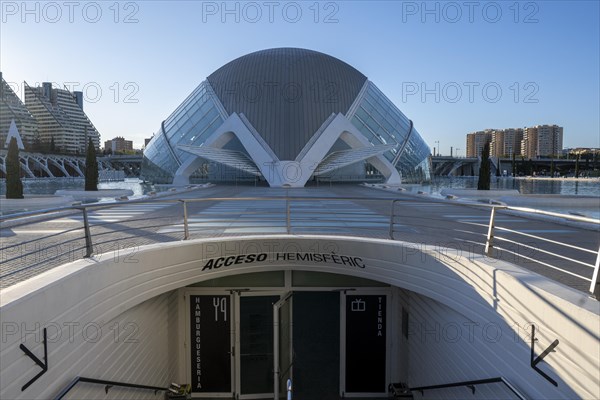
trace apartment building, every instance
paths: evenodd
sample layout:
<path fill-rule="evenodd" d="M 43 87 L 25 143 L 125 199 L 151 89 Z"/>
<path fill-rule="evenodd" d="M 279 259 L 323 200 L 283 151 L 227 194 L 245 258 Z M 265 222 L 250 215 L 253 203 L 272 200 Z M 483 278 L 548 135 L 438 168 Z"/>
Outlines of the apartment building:
<path fill-rule="evenodd" d="M 83 110 L 83 93 L 76 91 L 72 92 L 65 89 L 54 88 L 51 82 L 44 82 L 40 87 L 31 87 L 25 83 L 25 105 L 37 121 L 39 129 L 39 136 L 41 141 L 47 143 L 54 142 L 54 146 L 58 151 L 75 154 L 84 154 L 87 147 L 88 140 L 91 139 L 94 145 L 98 150 L 100 142 L 100 137 L 99 133 Z"/>

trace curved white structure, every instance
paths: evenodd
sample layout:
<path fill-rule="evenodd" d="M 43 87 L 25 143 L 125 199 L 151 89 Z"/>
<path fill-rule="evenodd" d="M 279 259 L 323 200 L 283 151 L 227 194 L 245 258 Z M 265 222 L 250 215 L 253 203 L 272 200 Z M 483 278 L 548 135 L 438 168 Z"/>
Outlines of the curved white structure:
<path fill-rule="evenodd" d="M 299 298 L 292 307 L 303 307 L 311 292 L 329 299 L 339 299 L 339 360 L 333 371 L 339 371 L 338 394 L 351 395 L 346 377 L 353 366 L 348 361 L 350 311 L 362 311 L 360 303 L 374 296 L 388 305 L 379 314 L 380 335 L 386 338 L 382 383 L 405 382 L 409 387 L 504 376 L 531 399 L 593 398 L 598 392 L 599 339 L 600 320 L 597 302 L 578 292 L 501 261 L 478 257 L 465 258 L 442 249 L 394 241 L 346 237 L 274 235 L 200 240 L 148 246 L 116 257 L 111 253 L 61 266 L 1 291 L 0 316 L 2 325 L 0 397 L 14 399 L 51 398 L 76 375 L 154 385 L 166 385 L 171 381 L 194 382 L 192 366 L 200 368 L 190 357 L 194 341 L 192 298 L 207 297 L 231 300 L 230 307 L 206 309 L 217 320 L 228 311 L 241 312 L 232 328 L 231 344 L 238 350 L 231 355 L 230 389 L 221 396 L 243 395 L 245 373 L 238 343 L 247 340 L 243 333 L 246 300 L 269 296 L 281 297 L 291 291 Z M 307 353 L 301 352 L 303 336 L 312 330 L 326 342 L 327 327 L 303 327 L 301 317 L 293 323 L 294 340 L 297 359 L 292 369 L 299 389 L 311 375 L 303 368 Z M 106 397 L 102 387 L 79 385 L 71 398 L 154 398 L 150 394 L 113 388 Z M 529 333 L 532 322 L 537 328 L 536 356 L 557 338 L 561 344 L 537 366 L 558 383 L 556 388 L 531 367 Z M 41 370 L 18 346 L 23 343 L 35 354 L 42 355 L 41 330 L 48 329 L 48 371 L 23 392 L 21 386 Z M 501 385 L 478 386 L 474 398 L 510 398 Z M 472 398 L 468 388 L 456 388 L 442 392 L 445 398 Z M 194 391 L 195 398 L 209 395 L 200 388 Z M 435 391 L 425 392 L 427 398 L 435 398 Z M 382 386 L 377 394 L 384 396 L 387 388 Z M 327 374 L 328 363 L 318 366 Z M 320 312 L 326 309 L 326 303 L 320 303 Z"/>
<path fill-rule="evenodd" d="M 217 182 L 261 178 L 274 187 L 286 186 L 299 187 L 316 178 L 340 181 L 352 181 L 369 178 L 376 172 L 389 184 L 399 184 L 401 176 L 407 180 L 420 181 L 429 179 L 429 149 L 409 119 L 364 75 L 349 65 L 329 55 L 304 49 L 282 48 L 265 50 L 245 55 L 221 67 L 200 84 L 188 98 L 165 120 L 144 153 L 143 176 L 148 180 L 185 185 L 195 176 Z"/>
<path fill-rule="evenodd" d="M 203 164 L 203 159 L 225 164 L 230 167 L 265 177 L 271 186 L 276 187 L 286 186 L 293 187 L 304 187 L 307 181 L 314 175 L 319 175 L 366 159 L 381 172 L 389 184 L 401 184 L 401 178 L 397 170 L 382 154 L 392 149 L 393 145 L 372 146 L 364 136 L 341 114 L 329 118 L 313 136 L 317 139 L 309 141 L 294 161 L 280 160 L 259 135 L 253 133 L 254 129 L 246 119 L 234 113 L 199 147 L 186 145 L 178 145 L 179 149 L 199 157 L 189 159 L 179 167 L 175 174 L 173 185 L 188 185 L 190 176 Z M 238 139 L 248 156 L 241 153 L 223 149 L 234 137 Z M 337 140 L 343 141 L 352 150 L 343 152 L 332 152 L 332 148 Z M 348 153 L 340 163 L 339 157 L 332 163 L 333 157 L 342 153 Z"/>

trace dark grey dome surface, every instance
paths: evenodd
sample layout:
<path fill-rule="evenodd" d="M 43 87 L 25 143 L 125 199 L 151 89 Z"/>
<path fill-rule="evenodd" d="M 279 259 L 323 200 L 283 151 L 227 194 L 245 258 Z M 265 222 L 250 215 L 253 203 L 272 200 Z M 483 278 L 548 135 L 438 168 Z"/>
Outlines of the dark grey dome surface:
<path fill-rule="evenodd" d="M 209 75 L 208 80 L 228 113 L 238 112 L 244 114 L 275 153 L 282 160 L 293 160 L 315 132 L 332 113 L 346 113 L 360 91 L 367 78 L 361 73 L 349 65 L 331 56 L 310 50 L 294 48 L 277 48 L 255 52 L 241 57 L 230 62 Z"/>

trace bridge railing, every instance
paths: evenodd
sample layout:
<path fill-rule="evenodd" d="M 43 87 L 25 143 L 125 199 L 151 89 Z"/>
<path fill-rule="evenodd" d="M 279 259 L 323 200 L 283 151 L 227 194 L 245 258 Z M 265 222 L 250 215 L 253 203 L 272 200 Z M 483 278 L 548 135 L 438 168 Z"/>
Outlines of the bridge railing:
<path fill-rule="evenodd" d="M 120 257 L 119 252 L 146 244 L 189 239 L 195 237 L 228 236 L 271 233 L 288 234 L 341 234 L 349 236 L 372 237 L 394 240 L 401 229 L 409 240 L 416 241 L 416 234 L 406 234 L 407 220 L 414 217 L 417 227 L 427 219 L 427 215 L 404 215 L 399 212 L 398 204 L 409 205 L 420 201 L 408 199 L 349 197 L 252 197 L 216 198 L 142 200 L 111 204 L 89 204 L 8 215 L 0 217 L 4 239 L 0 248 L 0 256 L 3 266 L 0 272 L 0 288 L 14 283 L 10 277 L 27 276 L 78 259 L 91 257 L 96 254 L 107 253 L 107 248 L 114 250 L 115 256 Z M 524 215 L 540 215 L 600 226 L 600 220 L 525 208 L 467 203 L 460 206 L 490 209 L 489 223 L 471 222 L 479 230 L 475 233 L 479 238 L 476 242 L 489 257 L 494 257 L 499 251 L 529 258 L 503 244 L 515 244 L 520 247 L 531 248 L 544 257 L 529 257 L 530 261 L 588 283 L 590 293 L 597 292 L 600 252 L 574 244 L 565 243 L 520 230 L 499 226 L 496 216 L 499 212 L 518 212 Z M 143 204 L 165 204 L 165 210 L 159 210 L 153 215 L 140 214 L 124 219 L 97 218 L 110 209 Z M 54 223 L 49 229 L 36 229 L 41 221 Z M 444 229 L 436 220 L 433 229 Z M 563 267 L 564 262 L 575 267 L 568 269 Z M 359 208 L 352 208 L 351 204 L 361 204 Z M 31 221 L 37 221 L 33 230 Z M 595 256 L 595 261 L 586 261 Z"/>
<path fill-rule="evenodd" d="M 128 258 L 141 245 L 203 237 L 247 235 L 261 235 L 267 233 L 290 234 L 340 234 L 357 236 L 386 238 L 388 225 L 387 212 L 378 214 L 367 208 L 348 210 L 340 206 L 340 201 L 347 205 L 353 201 L 373 204 L 376 209 L 389 210 L 389 199 L 337 197 L 241 197 L 234 198 L 162 199 L 141 200 L 110 204 L 97 203 L 50 209 L 0 216 L 3 240 L 0 246 L 0 258 L 2 265 L 0 272 L 0 288 L 9 286 L 25 278 L 65 263 L 98 255 L 112 253 L 114 258 Z M 119 218 L 119 214 L 127 215 L 126 206 L 164 205 L 153 213 L 134 213 L 125 218 Z M 198 211 L 201 207 L 214 208 L 209 212 Z M 114 218 L 109 217 L 111 210 L 118 215 Z"/>
<path fill-rule="evenodd" d="M 503 211 L 509 214 L 525 217 L 536 215 L 551 218 L 552 222 L 567 221 L 600 227 L 600 220 L 581 216 L 564 214 L 528 208 L 474 203 L 452 203 L 465 207 L 489 209 L 490 213 L 489 222 L 472 221 L 468 224 L 484 229 L 486 233 L 481 233 L 481 242 L 484 246 L 483 251 L 486 256 L 494 258 L 501 257 L 503 253 L 511 254 L 518 259 L 537 264 L 563 275 L 589 286 L 588 292 L 600 299 L 599 271 L 600 267 L 600 250 L 586 248 L 581 245 L 556 240 L 537 234 L 528 229 L 512 229 L 502 226 L 498 226 L 497 214 Z M 390 213 L 389 238 L 393 240 L 398 227 L 405 223 L 407 218 L 428 218 L 424 216 L 409 216 L 399 214 L 397 205 L 400 200 L 393 200 Z M 596 239 L 600 239 L 600 231 L 596 229 Z M 524 254 L 524 249 L 528 249 L 531 255 Z"/>
<path fill-rule="evenodd" d="M 504 227 L 496 226 L 496 210 L 509 210 L 529 214 L 536 214 L 579 222 L 600 225 L 600 220 L 584 217 L 521 207 L 497 206 L 491 207 L 490 220 L 486 237 L 485 252 L 487 256 L 492 257 L 493 253 L 494 247 L 504 251 L 511 251 L 505 247 L 499 246 L 497 242 L 517 244 L 521 246 L 531 246 L 523 243 L 525 239 L 532 239 L 550 244 L 560 249 L 568 249 L 575 250 L 579 255 L 575 257 L 569 257 L 560 253 L 559 250 L 550 251 L 537 247 L 536 251 L 552 256 L 555 261 L 550 263 L 536 259 L 530 259 L 530 261 L 534 261 L 547 267 L 572 276 L 590 283 L 589 292 L 597 295 L 598 275 L 600 267 L 600 246 L 597 252 L 589 249 L 536 235 L 530 233 Z M 577 264 L 591 269 L 591 277 L 586 276 L 563 268 L 561 263 L 565 261 Z M 588 263 L 581 261 L 580 255 L 585 253 L 597 256 L 594 263 Z M 514 234 L 516 240 L 506 236 L 500 236 L 500 233 Z M 522 253 L 519 257 L 526 257 Z"/>

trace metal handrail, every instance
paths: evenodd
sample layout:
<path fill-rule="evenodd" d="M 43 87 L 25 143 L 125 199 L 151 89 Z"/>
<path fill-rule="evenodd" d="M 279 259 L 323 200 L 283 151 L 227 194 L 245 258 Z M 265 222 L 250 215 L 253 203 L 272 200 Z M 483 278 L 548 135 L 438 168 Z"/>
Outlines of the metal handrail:
<path fill-rule="evenodd" d="M 566 273 L 584 280 L 590 282 L 589 293 L 595 296 L 600 272 L 600 247 L 598 252 L 563 243 L 559 243 L 552 240 L 512 230 L 495 226 L 496 210 L 513 211 L 529 214 L 534 214 L 560 218 L 573 221 L 586 223 L 600 225 L 600 219 L 596 219 L 574 215 L 563 214 L 554 212 L 521 207 L 516 207 L 510 206 L 479 203 L 452 203 L 457 205 L 471 207 L 481 207 L 490 209 L 490 219 L 487 225 L 487 231 L 484 251 L 487 257 L 493 257 L 494 243 L 495 239 L 514 243 L 518 243 L 508 239 L 495 237 L 495 229 L 510 232 L 521 235 L 532 237 L 544 242 L 556 244 L 581 251 L 597 254 L 596 260 L 594 264 L 590 264 L 579 261 L 575 262 L 594 269 L 591 279 L 580 276 L 551 265 L 537 261 L 542 264 Z M 393 199 L 391 205 L 389 235 L 390 239 L 394 240 L 395 208 L 395 203 L 402 199 Z M 546 251 L 540 250 L 546 253 L 565 259 L 569 258 Z"/>
<path fill-rule="evenodd" d="M 183 240 L 188 240 L 190 236 L 190 227 L 188 221 L 188 203 L 239 201 L 279 201 L 283 203 L 284 211 L 275 213 L 269 209 L 261 213 L 265 215 L 285 213 L 285 227 L 287 234 L 292 234 L 292 202 L 297 201 L 369 201 L 390 202 L 389 225 L 388 239 L 394 240 L 394 227 L 396 223 L 396 203 L 401 202 L 407 204 L 420 201 L 413 199 L 391 199 L 387 197 L 333 197 L 321 196 L 317 197 L 303 196 L 287 196 L 254 197 L 215 197 L 183 199 L 179 198 L 163 199 L 143 199 L 109 204 L 105 203 L 81 204 L 65 207 L 60 207 L 0 216 L 0 223 L 11 220 L 27 219 L 31 217 L 48 215 L 48 220 L 64 217 L 64 212 L 77 211 L 83 213 L 83 229 L 85 240 L 85 257 L 92 257 L 94 249 L 90 227 L 91 225 L 87 215 L 89 210 L 98 210 L 138 204 L 181 204 L 183 216 Z M 528 208 L 479 203 L 452 203 L 460 206 L 490 209 L 491 213 L 485 244 L 485 254 L 491 257 L 493 253 L 494 243 L 495 218 L 497 210 L 508 211 L 557 217 L 568 220 L 600 225 L 600 220 L 596 219 Z M 600 267 L 600 248 L 595 264 L 579 263 L 594 268 L 592 279 L 584 278 L 586 281 L 590 281 L 590 293 L 595 293 Z M 534 238 L 545 242 L 550 240 L 538 236 Z M 577 247 L 561 243 L 561 245 L 572 248 Z M 26 220 L 22 224 L 27 224 Z M 497 228 L 501 230 L 507 229 Z M 98 236 L 97 232 L 94 236 Z"/>
<path fill-rule="evenodd" d="M 600 225 L 600 220 L 587 217 L 578 216 L 576 215 L 564 214 L 553 212 L 524 207 L 506 206 L 502 206 L 494 205 L 492 206 L 498 209 L 505 210 L 517 211 L 534 214 L 557 217 L 570 220 L 589 223 L 596 224 Z"/>
<path fill-rule="evenodd" d="M 277 200 L 300 201 L 304 200 L 319 201 L 331 200 L 370 201 L 392 201 L 392 207 L 398 202 L 403 202 L 410 203 L 417 200 L 392 199 L 388 197 L 329 197 L 323 196 L 319 197 L 287 196 L 271 196 L 267 197 L 218 197 L 202 198 L 180 199 L 149 199 L 133 200 L 125 202 L 113 203 L 95 203 L 53 208 L 3 215 L 0 216 L 0 222 L 16 219 L 28 217 L 67 211 L 80 211 L 83 209 L 97 209 L 110 208 L 135 204 L 162 203 L 170 203 L 175 204 L 182 203 L 234 201 L 273 201 Z M 565 214 L 522 207 L 518 207 L 480 203 L 461 203 L 457 202 L 451 204 L 468 207 L 476 207 L 503 210 L 518 211 L 528 213 L 558 217 L 575 221 L 596 224 L 600 225 L 600 220 L 581 216 Z"/>
<path fill-rule="evenodd" d="M 187 203 L 206 202 L 239 201 L 273 201 L 277 200 L 286 201 L 305 201 L 309 200 L 314 201 L 339 200 L 360 201 L 389 201 L 391 198 L 379 197 L 331 197 L 323 196 L 319 197 L 287 196 L 270 196 L 268 197 L 221 197 L 178 199 L 144 199 L 115 203 L 94 203 L 44 209 L 19 213 L 0 215 L 0 223 L 9 220 L 67 211 L 80 211 L 84 208 L 89 209 L 100 209 L 139 204 L 150 204 L 165 203 L 178 204 L 183 202 Z M 412 202 L 411 200 L 405 200 L 395 199 L 399 201 Z"/>
<path fill-rule="evenodd" d="M 166 391 L 170 388 L 128 383 L 113 381 L 97 379 L 83 377 L 77 376 L 74 380 L 69 383 L 65 388 L 61 390 L 54 400 L 60 400 L 69 392 L 80 382 L 96 384 L 105 385 L 105 393 L 107 394 L 109 389 L 114 386 L 131 388 L 149 390 L 153 390 L 155 395 L 156 395 L 158 391 Z"/>
<path fill-rule="evenodd" d="M 585 217 L 575 216 L 527 208 L 504 206 L 494 206 L 491 211 L 485 247 L 486 256 L 493 257 L 495 221 L 496 209 L 518 211 L 563 218 L 575 221 L 595 224 L 600 225 L 600 220 Z M 590 282 L 589 293 L 595 296 L 596 286 L 598 282 L 598 275 L 600 267 L 600 248 L 599 248 L 595 264 L 589 264 L 577 261 L 579 263 L 594 269 L 591 279 L 579 276 L 569 272 L 571 275 L 576 276 Z M 575 246 L 564 243 L 560 243 L 560 245 L 570 248 L 582 250 Z M 549 240 L 535 235 L 536 239 L 548 242 Z M 559 268 L 542 263 L 551 267 L 566 272 Z M 551 253 L 549 253 L 564 259 L 565 257 Z M 511 231 L 505 228 L 497 228 L 499 229 Z M 530 237 L 534 235 L 526 235 Z"/>
<path fill-rule="evenodd" d="M 504 377 L 497 377 L 493 378 L 483 379 L 477 380 L 465 381 L 446 384 L 432 385 L 428 386 L 424 386 L 413 388 L 407 389 L 410 391 L 419 391 L 422 395 L 425 390 L 433 390 L 446 388 L 459 387 L 467 387 L 471 390 L 474 395 L 475 391 L 475 386 L 480 385 L 496 383 L 502 383 L 514 394 L 521 400 L 527 400 L 527 397 L 522 393 L 512 384 Z"/>
<path fill-rule="evenodd" d="M 469 207 L 475 207 L 501 210 L 516 211 L 531 214 L 535 214 L 556 217 L 576 221 L 600 225 L 600 219 L 585 217 L 575 215 L 565 214 L 529 208 L 503 205 L 480 203 L 465 203 L 457 202 L 451 204 L 454 205 Z M 397 202 L 406 201 L 401 199 L 392 199 L 393 206 Z"/>

